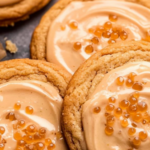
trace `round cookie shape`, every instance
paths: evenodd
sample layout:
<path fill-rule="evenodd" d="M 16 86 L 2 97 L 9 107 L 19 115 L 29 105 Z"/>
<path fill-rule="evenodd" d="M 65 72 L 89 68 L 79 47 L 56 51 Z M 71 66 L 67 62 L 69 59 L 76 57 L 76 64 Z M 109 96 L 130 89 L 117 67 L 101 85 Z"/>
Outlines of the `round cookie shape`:
<path fill-rule="evenodd" d="M 23 20 L 28 19 L 31 14 L 39 10 L 49 3 L 51 1 L 49 0 L 36 0 L 38 1 L 30 0 L 7 0 L 5 1 L 1 0 L 0 3 L 0 26 L 5 26 L 3 27 L 7 26 L 6 27 L 10 25 L 13 26 L 15 22 L 16 22 Z"/>
<path fill-rule="evenodd" d="M 44 150 L 55 149 L 59 150 L 60 148 L 64 150 L 68 149 L 65 143 L 61 129 L 60 117 L 61 113 L 63 99 L 66 88 L 70 78 L 70 75 L 65 71 L 55 65 L 46 62 L 26 59 L 6 61 L 0 63 L 0 73 L 1 71 L 0 80 L 0 100 L 1 106 L 0 112 L 1 114 L 0 118 L 1 118 L 0 128 L 1 138 L 0 142 L 1 148 L 3 150 L 3 146 L 7 149 L 22 149 L 24 146 L 24 149 L 42 149 Z"/>
<path fill-rule="evenodd" d="M 133 63 L 139 63 L 145 61 L 150 62 L 150 50 L 149 46 L 150 46 L 149 42 L 145 42 L 143 41 L 139 42 L 133 41 L 128 42 L 117 43 L 113 45 L 103 49 L 95 54 L 84 63 L 80 67 L 77 71 L 73 76 L 68 86 L 65 97 L 64 101 L 63 114 L 63 130 L 68 144 L 71 150 L 79 149 L 81 150 L 88 149 L 92 149 L 89 146 L 90 142 L 97 142 L 93 135 L 100 136 L 98 131 L 93 133 L 89 127 L 88 123 L 92 124 L 95 130 L 96 126 L 92 120 L 87 116 L 89 122 L 84 123 L 87 121 L 85 113 L 87 109 L 88 111 L 87 103 L 93 102 L 90 99 L 97 88 L 103 81 L 109 72 L 113 71 L 114 69 L 118 69 L 128 64 Z M 114 98 L 110 98 L 108 93 L 108 99 L 106 99 L 106 102 L 110 102 L 112 106 L 103 107 L 105 101 L 101 101 L 102 97 L 99 98 L 98 95 L 95 95 L 94 99 L 98 98 L 101 105 L 91 105 L 91 109 L 89 113 L 94 120 L 94 113 L 97 114 L 108 115 L 103 112 L 103 108 L 110 112 L 113 111 L 117 108 L 115 104 L 117 103 L 118 96 L 114 94 Z M 105 143 L 109 146 L 109 140 L 113 142 L 119 136 L 119 133 L 115 136 L 115 129 L 109 128 L 105 129 L 105 118 L 99 118 L 104 123 L 98 125 L 100 130 L 102 129 L 102 135 L 106 136 L 105 133 L 109 134 L 107 138 L 104 137 Z M 108 80 L 111 83 L 104 83 L 110 85 L 111 85 L 115 79 L 117 84 L 119 80 L 119 87 L 123 83 L 127 85 L 125 79 L 124 82 L 121 78 L 117 79 L 118 75 L 117 74 Z M 125 121 L 119 125 L 118 131 L 121 128 L 127 130 L 128 123 Z M 139 144 L 138 139 L 132 140 L 133 144 Z M 117 115 L 120 115 L 121 109 L 117 109 Z M 115 87 L 107 90 L 110 92 L 116 89 Z M 142 89 L 138 90 L 137 86 L 133 86 L 140 93 Z M 133 119 L 138 122 L 139 116 Z M 132 129 L 129 133 L 131 134 L 135 132 Z M 146 86 L 145 82 L 142 82 L 143 87 Z M 127 105 L 127 103 L 122 102 L 123 106 Z M 141 149 L 143 143 L 140 139 Z M 107 87 L 101 85 L 101 89 Z M 89 134 L 93 136 L 88 136 L 89 140 L 86 139 Z M 94 143 L 93 145 L 93 149 L 96 149 Z M 113 118 L 109 118 L 109 120 L 113 121 Z M 111 147 L 107 147 L 108 150 L 112 148 Z M 132 126 L 137 125 L 137 122 Z M 133 98 L 131 102 L 134 102 Z M 123 128 L 121 124 L 125 126 Z M 125 74 L 126 72 L 121 71 Z M 127 113 L 125 116 L 128 117 Z M 125 134 L 120 134 L 121 135 L 127 135 Z M 144 70 L 144 65 L 142 69 Z M 148 106 L 150 105 L 146 102 Z M 122 114 L 125 110 L 124 108 Z M 115 137 L 113 139 L 113 134 Z M 115 121 L 117 120 L 116 116 Z M 131 72 L 134 70 L 130 70 Z M 134 76 L 134 74 L 131 75 Z M 141 134 L 144 135 L 144 133 Z"/>
<path fill-rule="evenodd" d="M 71 1 L 60 1 L 46 13 L 41 22 L 34 32 L 31 44 L 31 55 L 33 59 L 40 59 L 49 61 L 61 66 L 65 68 L 69 73 L 73 74 L 82 63 L 97 51 L 98 51 L 110 44 L 122 41 L 136 40 L 146 40 L 148 34 L 149 36 L 149 32 L 150 24 L 148 23 L 149 18 L 148 13 L 149 15 L 150 10 L 143 6 L 132 3 L 123 2 L 115 1 L 116 2 L 108 1 L 110 2 L 100 0 L 96 1 Z M 61 11 L 59 5 L 63 6 Z M 49 16 L 51 19 L 50 23 L 48 20 Z M 51 14 L 55 14 L 52 17 Z M 40 35 L 42 35 L 40 41 Z M 40 49 L 38 44 L 40 43 Z"/>

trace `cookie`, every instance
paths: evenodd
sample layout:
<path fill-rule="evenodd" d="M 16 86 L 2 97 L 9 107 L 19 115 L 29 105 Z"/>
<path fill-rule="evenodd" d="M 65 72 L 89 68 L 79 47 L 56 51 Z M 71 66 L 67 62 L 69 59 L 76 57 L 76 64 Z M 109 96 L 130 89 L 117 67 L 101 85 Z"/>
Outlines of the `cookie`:
<path fill-rule="evenodd" d="M 137 4 L 119 1 L 109 1 L 109 3 L 106 1 L 96 0 L 92 1 L 88 0 L 83 1 L 83 0 L 78 1 L 74 0 L 60 0 L 44 15 L 40 23 L 34 32 L 31 43 L 31 55 L 32 59 L 45 60 L 56 64 L 63 67 L 72 75 L 82 63 L 97 51 L 99 51 L 103 48 L 114 43 L 118 42 L 135 40 L 137 41 L 141 40 L 145 40 L 150 41 L 150 35 L 149 31 L 150 27 L 149 22 L 149 16 L 150 10 L 147 8 Z"/>
<path fill-rule="evenodd" d="M 61 149 L 66 150 L 68 149 L 63 137 L 60 120 L 61 116 L 62 104 L 66 88 L 70 79 L 70 75 L 65 71 L 53 64 L 41 61 L 25 59 L 20 59 L 1 62 L 0 65 L 0 121 L 1 119 L 0 126 L 1 139 L 0 142 L 0 149 L 5 149 L 9 150 L 16 149 L 18 150 L 23 148 L 26 149 L 54 149 L 58 150 Z"/>
<path fill-rule="evenodd" d="M 6 1 L 1 1 L 0 4 L 0 26 L 10 26 L 8 25 L 14 26 L 14 23 L 20 21 L 28 19 L 31 14 L 39 10 L 49 3 L 51 1 L 49 0 L 36 0 L 38 1 L 30 0 L 23 0 L 25 1 L 19 0 L 4 0 Z"/>
<path fill-rule="evenodd" d="M 149 113 L 146 113 L 147 109 L 149 111 L 149 103 L 147 97 L 143 92 L 145 92 L 149 95 L 145 90 L 149 87 L 149 82 L 150 52 L 150 43 L 142 41 L 141 42 L 131 41 L 127 42 L 118 43 L 103 49 L 103 50 L 95 54 L 82 65 L 80 67 L 74 75 L 71 80 L 68 86 L 64 100 L 63 111 L 63 130 L 68 144 L 71 150 L 83 150 L 87 149 L 91 150 L 104 149 L 112 149 L 112 147 L 116 147 L 119 149 L 132 149 L 137 148 L 141 150 L 146 147 L 148 142 L 149 135 L 141 133 L 147 138 L 143 139 L 146 140 L 145 144 L 140 140 L 141 136 L 138 135 L 140 131 L 145 131 L 147 134 L 147 129 L 145 130 L 144 124 L 150 122 L 142 117 L 142 116 L 149 117 Z M 131 116 L 136 113 L 140 114 L 140 117 L 135 116 Z M 129 130 L 130 127 L 133 128 L 133 133 L 132 135 L 132 130 Z M 144 116 L 143 112 L 148 115 Z M 134 107 L 130 104 L 135 104 Z M 109 118 L 106 118 L 111 115 L 113 115 Z M 135 136 L 134 133 L 135 129 L 136 130 Z M 140 130 L 137 130 L 135 128 L 136 127 Z M 121 100 L 127 100 L 122 102 Z M 140 103 L 137 104 L 138 100 Z M 143 119 L 145 121 L 142 123 Z M 139 104 L 138 108 L 136 107 Z M 134 136 L 127 135 L 129 134 Z"/>

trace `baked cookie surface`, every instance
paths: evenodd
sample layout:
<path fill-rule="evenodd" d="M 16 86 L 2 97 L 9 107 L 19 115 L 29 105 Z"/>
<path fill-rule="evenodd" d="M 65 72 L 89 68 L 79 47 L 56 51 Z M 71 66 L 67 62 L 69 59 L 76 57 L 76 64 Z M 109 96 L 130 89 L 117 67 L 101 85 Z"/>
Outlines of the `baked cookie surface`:
<path fill-rule="evenodd" d="M 0 3 L 0 26 L 6 26 L 11 25 L 13 26 L 15 22 L 16 22 L 27 19 L 28 17 L 29 19 L 29 15 L 39 10 L 45 6 L 49 2 L 51 1 L 49 0 L 36 0 L 38 1 L 31 0 L 7 0 L 5 1 L 1 0 Z"/>
<path fill-rule="evenodd" d="M 4 148 L 10 150 L 15 149 L 23 147 L 26 149 L 31 149 L 35 148 L 45 150 L 54 148 L 57 150 L 61 149 L 66 150 L 68 149 L 65 143 L 61 130 L 60 115 L 61 115 L 62 103 L 64 96 L 66 88 L 70 79 L 70 75 L 65 71 L 55 65 L 46 62 L 26 59 L 19 59 L 2 62 L 0 64 L 0 91 L 1 103 L 0 115 L 1 121 L 0 123 L 1 141 L 0 145 L 2 150 Z"/>
<path fill-rule="evenodd" d="M 69 72 L 72 74 L 80 65 L 96 51 L 114 42 L 119 42 L 121 37 L 112 41 L 110 37 L 110 33 L 105 33 L 104 36 L 96 34 L 92 35 L 90 29 L 95 26 L 99 25 L 101 27 L 105 22 L 109 21 L 109 15 L 117 15 L 118 19 L 117 27 L 126 32 L 121 34 L 125 34 L 129 37 L 121 40 L 140 40 L 145 38 L 145 33 L 147 29 L 142 25 L 139 26 L 138 21 L 142 19 L 140 18 L 137 19 L 136 13 L 139 13 L 146 18 L 145 21 L 149 18 L 146 14 L 150 11 L 147 8 L 131 3 L 130 4 L 122 2 L 119 5 L 119 1 L 115 2 L 116 4 L 110 3 L 105 2 L 107 1 L 96 1 L 84 0 L 86 1 L 78 0 L 80 1 L 72 0 L 61 0 L 54 5 L 43 17 L 40 23 L 34 32 L 31 43 L 31 58 L 36 59 L 44 60 L 55 63 L 62 66 Z M 65 22 L 73 21 L 72 20 L 77 22 L 78 26 L 77 30 L 73 29 L 69 29 L 70 24 Z M 136 38 L 133 32 L 138 28 L 138 35 Z M 129 9 L 130 6 L 128 5 L 132 5 L 132 8 L 134 11 L 133 15 Z M 122 9 L 130 14 L 126 15 L 122 13 Z M 135 26 L 131 29 L 130 27 L 132 20 Z M 114 28 L 115 23 L 113 19 L 112 23 Z M 90 49 L 86 51 L 86 47 L 86 46 L 91 45 L 87 49 Z M 75 12 L 79 13 L 78 15 L 74 16 Z M 121 22 L 126 22 L 121 24 L 124 25 L 120 27 Z M 100 11 L 97 7 L 102 7 Z M 83 9 L 85 13 L 80 13 Z M 92 39 L 95 35 L 97 39 Z M 95 9 L 98 15 L 96 17 Z M 93 21 L 90 17 L 93 16 Z M 130 19 L 126 16 L 131 16 Z M 91 11 L 89 8 L 91 5 Z M 100 17 L 102 13 L 102 19 Z M 99 23 L 98 20 L 102 20 Z M 136 29 L 132 29 L 135 27 L 136 25 Z M 67 12 L 71 12 L 70 14 Z M 107 12 L 106 14 L 103 12 Z M 75 47 L 77 48 L 75 51 Z"/>
<path fill-rule="evenodd" d="M 63 130 L 68 143 L 71 150 L 80 150 L 91 149 L 91 146 L 89 149 L 89 143 L 95 142 L 93 145 L 93 149 L 95 149 L 96 138 L 92 136 L 98 133 L 99 136 L 99 131 L 95 132 L 92 130 L 96 128 L 95 124 L 91 129 L 90 127 L 86 129 L 90 124 L 94 122 L 93 120 L 85 124 L 84 119 L 85 121 L 86 116 L 83 116 L 85 112 L 88 107 L 84 108 L 84 104 L 89 101 L 91 96 L 97 87 L 103 80 L 107 74 L 113 70 L 118 68 L 126 64 L 134 62 L 138 62 L 145 61 L 150 62 L 150 44 L 147 42 L 137 42 L 133 41 L 131 42 L 124 42 L 113 45 L 103 49 L 102 51 L 95 54 L 82 65 L 74 75 L 68 86 L 65 97 L 64 101 L 63 114 Z M 98 124 L 99 130 L 105 126 L 104 124 L 102 125 Z M 92 135 L 88 136 L 90 141 L 91 142 L 87 143 L 87 135 Z M 111 140 L 104 137 L 105 140 L 104 143 Z M 94 112 L 90 111 L 89 116 Z M 105 123 L 104 117 L 103 119 L 100 119 Z M 108 85 L 113 81 L 111 79 Z M 99 140 L 101 141 L 103 138 L 102 136 Z M 114 78 L 117 78 L 117 73 L 116 75 Z M 121 140 L 125 138 L 120 137 Z M 101 112 L 103 108 L 101 106 Z M 126 143 L 124 146 L 129 144 Z M 86 121 L 90 119 L 89 117 Z M 109 147 L 109 142 L 107 144 Z M 109 150 L 110 148 L 105 148 Z M 98 109 L 95 110 L 98 111 Z M 134 70 L 129 70 L 132 71 Z M 95 98 L 96 100 L 96 95 Z M 87 147 L 88 144 L 88 148 Z"/>

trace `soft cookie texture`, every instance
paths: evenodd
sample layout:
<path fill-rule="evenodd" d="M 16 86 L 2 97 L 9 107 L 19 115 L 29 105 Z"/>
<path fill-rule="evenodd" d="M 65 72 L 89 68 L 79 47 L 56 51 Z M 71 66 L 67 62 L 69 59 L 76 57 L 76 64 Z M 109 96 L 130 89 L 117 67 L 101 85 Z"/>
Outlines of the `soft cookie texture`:
<path fill-rule="evenodd" d="M 95 54 L 90 58 L 82 65 L 80 67 L 74 75 L 70 82 L 68 87 L 66 93 L 64 100 L 63 113 L 63 130 L 68 144 L 71 150 L 86 150 L 86 144 L 84 138 L 84 133 L 82 123 L 82 108 L 83 104 L 87 101 L 89 97 L 96 87 L 101 81 L 105 75 L 106 74 L 112 70 L 125 64 L 129 62 L 144 61 L 149 61 L 150 63 L 150 44 L 149 42 L 141 41 L 138 42 L 134 41 L 129 41 L 131 42 L 126 42 L 118 43 L 103 49 L 104 50 L 100 51 Z"/>
<path fill-rule="evenodd" d="M 84 1 L 82 2 L 91 1 L 95 1 L 93 0 L 59 0 L 43 17 L 41 20 L 40 24 L 38 25 L 33 34 L 33 35 L 30 48 L 31 50 L 31 55 L 32 59 L 46 60 L 46 47 L 47 37 L 49 29 L 50 28 L 52 23 L 55 19 L 71 2 L 76 1 Z M 125 1 L 132 2 L 136 3 L 141 4 L 150 8 L 150 5 L 149 0 L 117 0 L 120 1 Z M 109 0 L 107 1 L 111 1 L 113 0 Z"/>
<path fill-rule="evenodd" d="M 70 78 L 70 75 L 65 71 L 53 64 L 41 61 L 36 60 L 22 59 L 15 59 L 17 60 L 13 60 L 2 62 L 0 62 L 0 84 L 2 84 L 10 81 L 29 80 L 36 80 L 40 81 L 53 85 L 59 92 L 62 97 L 64 97 L 65 91 L 69 82 Z"/>
<path fill-rule="evenodd" d="M 49 0 L 20 0 L 20 1 L 13 4 L 8 5 L 8 6 L 3 5 L 1 6 L 0 4 L 0 26 L 6 26 L 11 25 L 13 26 L 15 22 L 16 22 L 27 19 L 28 17 L 29 19 L 29 15 L 39 10 L 45 6 L 49 2 L 51 1 Z"/>

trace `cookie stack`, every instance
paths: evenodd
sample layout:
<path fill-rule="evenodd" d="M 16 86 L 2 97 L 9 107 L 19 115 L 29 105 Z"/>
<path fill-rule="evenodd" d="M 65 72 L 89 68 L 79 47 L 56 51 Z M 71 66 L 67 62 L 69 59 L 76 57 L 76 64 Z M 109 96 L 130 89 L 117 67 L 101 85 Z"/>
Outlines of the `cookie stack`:
<path fill-rule="evenodd" d="M 148 150 L 150 146 L 150 102 L 149 98 L 150 80 L 150 6 L 148 1 L 144 0 L 133 1 L 113 0 L 59 0 L 43 17 L 41 21 L 34 31 L 30 46 L 32 60 L 28 59 L 21 59 L 6 61 L 0 63 L 0 150 Z M 0 2 L 0 12 L 6 13 L 3 9 L 11 11 L 0 18 L 0 26 L 5 26 L 14 24 L 14 22 L 24 19 L 32 13 L 38 10 L 50 1 L 46 0 L 34 2 L 25 0 L 23 1 L 16 0 L 12 1 L 6 0 L 6 2 Z"/>

